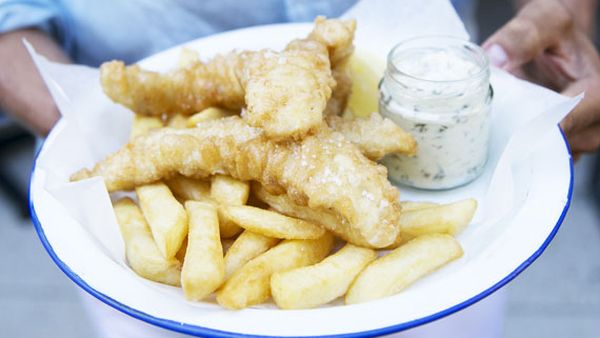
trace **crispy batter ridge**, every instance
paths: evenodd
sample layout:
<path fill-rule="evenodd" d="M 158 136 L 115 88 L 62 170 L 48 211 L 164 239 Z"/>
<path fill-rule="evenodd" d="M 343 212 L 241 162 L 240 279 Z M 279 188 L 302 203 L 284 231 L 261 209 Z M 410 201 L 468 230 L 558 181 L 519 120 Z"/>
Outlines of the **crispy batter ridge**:
<path fill-rule="evenodd" d="M 353 117 L 347 118 L 331 115 L 326 118 L 327 123 L 332 129 L 341 133 L 349 141 L 356 145 L 366 157 L 375 161 L 381 159 L 386 155 L 392 153 L 396 153 L 411 156 L 415 155 L 417 147 L 415 139 L 392 121 L 375 112 L 368 118 Z"/>

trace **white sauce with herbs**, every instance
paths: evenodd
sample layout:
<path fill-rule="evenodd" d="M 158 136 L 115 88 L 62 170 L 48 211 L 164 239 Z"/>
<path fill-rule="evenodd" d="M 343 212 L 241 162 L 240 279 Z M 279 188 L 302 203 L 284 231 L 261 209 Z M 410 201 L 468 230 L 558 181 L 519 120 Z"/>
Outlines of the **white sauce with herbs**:
<path fill-rule="evenodd" d="M 418 149 L 415 157 L 392 154 L 383 159 L 391 179 L 396 182 L 424 189 L 447 189 L 467 183 L 476 178 L 482 171 L 487 159 L 488 145 L 490 129 L 490 113 L 491 91 L 489 84 L 489 70 L 485 69 L 460 48 L 444 47 L 413 49 L 394 55 L 393 63 L 394 69 L 388 69 L 380 87 L 380 113 L 391 119 L 416 138 Z"/>
<path fill-rule="evenodd" d="M 408 75 L 424 80 L 437 81 L 453 81 L 468 78 L 478 73 L 481 69 L 477 64 L 472 61 L 468 60 L 452 50 L 440 49 L 421 49 L 402 54 L 405 56 L 395 62 L 397 69 Z"/>

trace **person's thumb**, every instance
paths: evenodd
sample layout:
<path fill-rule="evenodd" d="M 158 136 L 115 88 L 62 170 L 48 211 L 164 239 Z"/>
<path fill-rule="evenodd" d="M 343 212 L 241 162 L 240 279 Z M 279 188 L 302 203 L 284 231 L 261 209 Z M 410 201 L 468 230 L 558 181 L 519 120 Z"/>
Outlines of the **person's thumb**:
<path fill-rule="evenodd" d="M 563 35 L 570 29 L 572 22 L 571 15 L 559 1 L 550 0 L 533 1 L 523 8 L 515 17 L 496 32 L 483 44 L 492 65 L 510 71 L 514 70 L 534 59 L 539 54 L 555 46 Z"/>

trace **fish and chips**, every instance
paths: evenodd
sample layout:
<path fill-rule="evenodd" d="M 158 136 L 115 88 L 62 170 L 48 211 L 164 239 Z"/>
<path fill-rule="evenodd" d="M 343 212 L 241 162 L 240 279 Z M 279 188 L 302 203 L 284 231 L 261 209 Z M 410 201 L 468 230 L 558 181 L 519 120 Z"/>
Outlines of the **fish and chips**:
<path fill-rule="evenodd" d="M 398 189 L 388 181 L 386 168 L 375 161 L 390 153 L 415 156 L 417 145 L 414 138 L 390 120 L 381 117 L 377 112 L 361 117 L 346 113 L 353 81 L 349 71 L 356 21 L 317 18 L 312 31 L 304 38 L 291 41 L 283 50 L 233 51 L 202 62 L 194 51 L 183 50 L 178 68 L 163 74 L 113 60 L 101 66 L 101 84 L 107 96 L 136 113 L 128 143 L 89 169 L 83 169 L 71 175 L 73 181 L 102 176 L 109 192 L 135 191 L 138 200 L 127 198 L 116 201 L 113 207 L 125 242 L 127 263 L 137 275 L 156 282 L 182 287 L 185 298 L 199 302 L 215 292 L 217 303 L 229 309 L 240 309 L 272 300 L 282 309 L 314 308 L 344 296 L 349 305 L 396 294 L 416 280 L 462 255 L 462 248 L 454 237 L 470 223 L 478 204 L 472 199 L 443 205 L 427 202 L 400 202 Z"/>

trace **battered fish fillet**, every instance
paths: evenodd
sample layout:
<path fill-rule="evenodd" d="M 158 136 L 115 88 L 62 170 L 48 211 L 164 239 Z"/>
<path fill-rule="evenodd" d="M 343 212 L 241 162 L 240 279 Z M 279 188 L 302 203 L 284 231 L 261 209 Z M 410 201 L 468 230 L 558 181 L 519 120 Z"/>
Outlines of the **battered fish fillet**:
<path fill-rule="evenodd" d="M 398 235 L 398 221 L 400 213 L 397 190 L 388 182 L 386 169 L 363 156 L 360 151 L 340 134 L 325 128 L 299 142 L 277 143 L 265 136 L 260 129 L 250 127 L 238 116 L 207 122 L 195 129 L 161 129 L 137 138 L 120 150 L 99 163 L 91 170 L 85 169 L 73 175 L 71 180 L 78 180 L 94 176 L 103 176 L 109 191 L 128 190 L 140 185 L 167 178 L 178 173 L 190 177 L 206 177 L 213 174 L 228 174 L 237 179 L 258 181 L 273 194 L 284 193 L 296 204 L 331 214 L 336 221 L 326 225 L 352 243 L 359 245 L 378 248 L 391 244 Z"/>
<path fill-rule="evenodd" d="M 243 53 L 231 52 L 225 55 L 217 55 L 206 64 L 199 61 L 191 62 L 166 74 L 144 70 L 137 65 L 126 66 L 122 61 L 114 61 L 103 63 L 100 68 L 100 79 L 103 90 L 113 101 L 123 105 L 140 115 L 159 116 L 179 113 L 190 115 L 211 106 L 217 106 L 229 109 L 239 109 L 244 106 L 244 91 L 238 78 L 244 68 L 244 61 L 255 53 L 251 52 Z"/>
<path fill-rule="evenodd" d="M 335 83 L 331 70 L 328 52 L 324 45 L 316 41 L 308 39 L 293 40 L 281 54 L 262 52 L 261 57 L 251 57 L 246 63 L 241 79 L 241 83 L 245 90 L 246 109 L 241 116 L 252 126 L 262 128 L 267 136 L 275 140 L 300 139 L 306 135 L 315 132 L 322 124 L 323 114 Z"/>
<path fill-rule="evenodd" d="M 357 146 L 364 155 L 370 159 L 376 161 L 391 153 L 396 153 L 411 156 L 415 155 L 417 147 L 416 141 L 412 136 L 390 120 L 382 117 L 379 113 L 373 112 L 369 118 L 350 117 L 350 118 L 331 115 L 326 118 L 327 124 L 334 130 L 343 134 L 346 139 Z"/>
<path fill-rule="evenodd" d="M 340 116 L 345 110 L 351 93 L 352 85 L 352 80 L 350 76 L 346 65 L 338 65 L 332 69 L 332 74 L 336 82 L 336 86 L 333 90 L 332 95 L 328 102 L 323 114 L 325 117 L 330 116 Z"/>
<path fill-rule="evenodd" d="M 356 21 L 352 19 L 348 20 L 344 20 L 328 19 L 323 16 L 318 16 L 314 22 L 314 29 L 308 34 L 308 39 L 320 42 L 327 47 L 331 65 L 335 67 L 346 62 L 354 51 L 353 39 L 356 28 Z"/>
<path fill-rule="evenodd" d="M 342 114 L 346 107 L 352 86 L 352 80 L 349 75 L 348 66 L 348 62 L 354 51 L 353 39 L 356 28 L 356 20 L 328 20 L 324 17 L 320 16 L 315 19 L 315 27 L 307 38 L 318 41 L 326 45 L 329 53 L 333 76 L 336 82 L 336 85 L 326 107 L 324 114 L 326 116 Z"/>
<path fill-rule="evenodd" d="M 101 83 L 106 94 L 114 101 L 126 106 L 138 114 L 147 115 L 192 114 L 211 106 L 222 107 L 233 110 L 246 107 L 244 117 L 250 125 L 263 128 L 268 136 L 277 140 L 298 139 L 318 129 L 328 102 L 341 101 L 335 107 L 344 107 L 349 91 L 347 83 L 339 88 L 333 101 L 329 101 L 336 83 L 334 76 L 340 80 L 346 80 L 339 71 L 335 71 L 337 66 L 341 67 L 353 50 L 352 42 L 355 28 L 355 21 L 328 20 L 318 16 L 313 30 L 306 39 L 292 41 L 282 53 L 266 50 L 255 52 L 231 52 L 225 55 L 219 55 L 208 62 L 188 62 L 182 67 L 165 74 L 142 70 L 138 65 L 126 67 L 122 62 L 114 61 L 101 65 Z"/>

